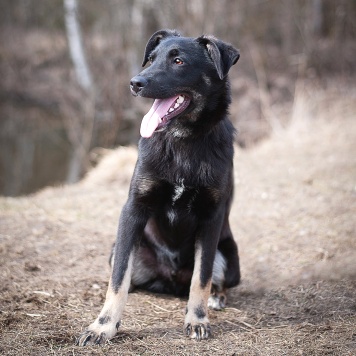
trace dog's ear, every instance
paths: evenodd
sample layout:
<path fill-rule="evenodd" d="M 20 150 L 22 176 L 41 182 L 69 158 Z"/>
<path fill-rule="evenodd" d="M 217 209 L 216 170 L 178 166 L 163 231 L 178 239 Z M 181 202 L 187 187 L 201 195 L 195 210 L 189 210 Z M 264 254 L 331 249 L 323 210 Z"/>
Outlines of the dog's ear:
<path fill-rule="evenodd" d="M 154 33 L 149 40 L 146 46 L 143 60 L 142 67 L 144 67 L 148 61 L 150 53 L 155 49 L 162 39 L 169 37 L 175 36 L 180 37 L 180 33 L 175 30 L 169 30 L 165 29 L 167 30 L 160 30 Z"/>
<path fill-rule="evenodd" d="M 229 70 L 238 60 L 240 56 L 239 51 L 231 45 L 219 40 L 212 36 L 204 36 L 197 38 L 197 41 L 201 44 L 205 46 L 215 66 L 220 79 L 222 79 L 227 75 Z"/>

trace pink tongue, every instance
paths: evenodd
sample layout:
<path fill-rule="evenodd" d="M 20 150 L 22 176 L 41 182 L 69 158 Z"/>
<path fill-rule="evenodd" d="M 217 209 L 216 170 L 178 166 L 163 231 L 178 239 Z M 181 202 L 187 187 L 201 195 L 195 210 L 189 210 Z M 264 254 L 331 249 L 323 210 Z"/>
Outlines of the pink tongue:
<path fill-rule="evenodd" d="M 149 138 L 153 133 L 161 122 L 161 119 L 165 116 L 169 109 L 178 97 L 179 96 L 174 97 L 165 99 L 155 99 L 154 103 L 148 113 L 144 116 L 141 124 L 140 133 L 142 137 Z"/>

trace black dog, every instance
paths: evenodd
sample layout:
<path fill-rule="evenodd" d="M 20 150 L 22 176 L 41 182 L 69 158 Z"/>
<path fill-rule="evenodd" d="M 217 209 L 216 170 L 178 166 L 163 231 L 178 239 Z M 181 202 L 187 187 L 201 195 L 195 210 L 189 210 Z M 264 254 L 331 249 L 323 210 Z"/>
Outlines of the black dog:
<path fill-rule="evenodd" d="M 151 65 L 131 80 L 132 95 L 155 99 L 152 108 L 144 117 L 141 126 L 141 139 L 139 143 L 139 155 L 131 183 L 128 200 L 121 213 L 117 238 L 112 259 L 112 272 L 104 306 L 98 317 L 77 340 L 77 345 L 99 344 L 115 335 L 119 326 L 130 285 L 155 292 L 189 296 L 185 317 L 184 334 L 198 340 L 207 338 L 210 334 L 210 327 L 207 315 L 207 307 L 219 310 L 225 306 L 225 289 L 238 285 L 240 278 L 238 251 L 229 226 L 228 217 L 233 194 L 233 147 L 234 129 L 227 116 L 228 107 L 230 103 L 230 92 L 227 74 L 230 68 L 239 59 L 239 52 L 230 45 L 210 36 L 203 36 L 195 39 L 182 37 L 176 31 L 160 30 L 151 37 L 146 47 L 143 66 L 149 61 Z"/>

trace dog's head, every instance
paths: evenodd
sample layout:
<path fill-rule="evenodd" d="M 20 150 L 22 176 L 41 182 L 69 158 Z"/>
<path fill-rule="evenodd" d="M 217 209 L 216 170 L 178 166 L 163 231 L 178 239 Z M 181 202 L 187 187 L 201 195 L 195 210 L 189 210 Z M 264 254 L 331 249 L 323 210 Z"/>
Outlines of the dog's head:
<path fill-rule="evenodd" d="M 130 85 L 132 95 L 156 99 L 149 112 L 144 116 L 141 126 L 141 135 L 148 138 L 156 131 L 161 131 L 167 128 L 182 127 L 198 121 L 203 110 L 209 108 L 214 109 L 219 103 L 219 97 L 227 91 L 227 75 L 231 66 L 235 64 L 239 58 L 239 52 L 232 46 L 211 36 L 202 36 L 198 38 L 182 37 L 176 30 L 161 30 L 152 35 L 146 46 L 143 62 L 143 66 L 150 62 L 150 66 L 132 79 Z M 224 98 L 225 105 L 229 105 L 229 100 Z"/>

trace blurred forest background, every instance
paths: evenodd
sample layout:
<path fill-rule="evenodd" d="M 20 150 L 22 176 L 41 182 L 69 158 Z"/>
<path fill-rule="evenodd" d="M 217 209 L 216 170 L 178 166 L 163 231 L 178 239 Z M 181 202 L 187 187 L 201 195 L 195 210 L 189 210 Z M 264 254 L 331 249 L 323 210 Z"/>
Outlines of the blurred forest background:
<path fill-rule="evenodd" d="M 356 0 L 178 0 L 174 1 L 156 0 L 77 0 L 76 18 L 80 26 L 84 51 L 89 71 L 89 81 L 85 87 L 78 81 L 68 45 L 68 25 L 66 21 L 65 0 L 1 0 L 0 7 L 0 195 L 13 196 L 31 193 L 47 185 L 76 182 L 110 148 L 120 145 L 132 145 L 137 143 L 141 118 L 150 105 L 150 100 L 132 98 L 129 89 L 129 79 L 140 71 L 144 47 L 151 34 L 160 28 L 175 28 L 185 35 L 193 37 L 203 34 L 213 34 L 240 49 L 241 59 L 231 71 L 233 102 L 231 109 L 231 118 L 239 132 L 237 140 L 241 147 L 251 147 L 272 132 L 288 125 L 289 115 L 296 100 L 296 90 L 300 81 L 313 83 L 327 87 L 332 79 L 354 82 L 356 45 Z"/>

